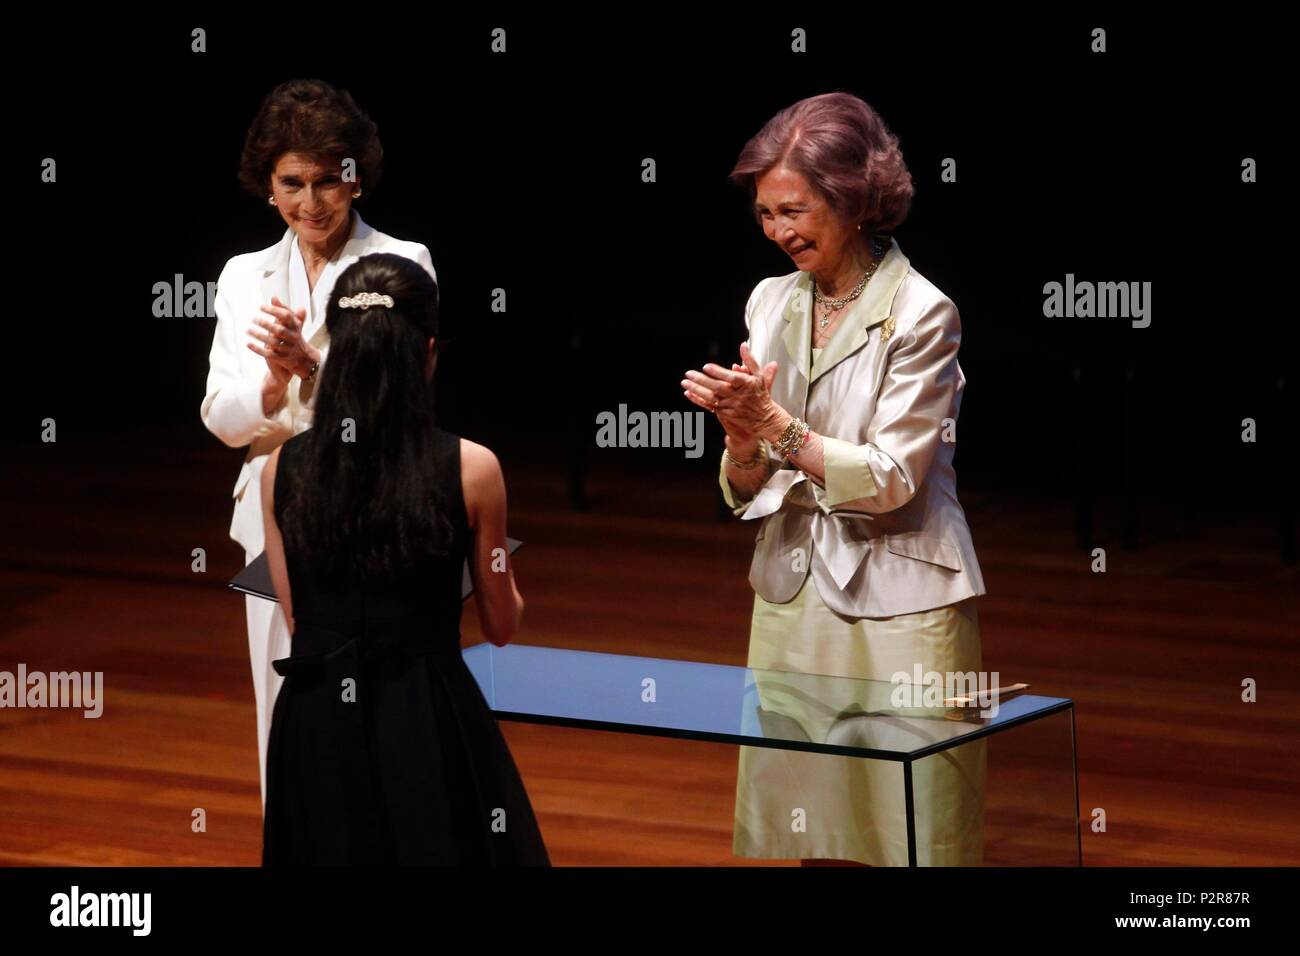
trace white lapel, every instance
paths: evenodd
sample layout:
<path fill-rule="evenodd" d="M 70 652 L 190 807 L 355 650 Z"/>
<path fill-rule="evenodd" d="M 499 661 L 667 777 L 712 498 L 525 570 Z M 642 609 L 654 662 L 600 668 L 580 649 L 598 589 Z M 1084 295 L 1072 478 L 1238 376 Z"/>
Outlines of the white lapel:
<path fill-rule="evenodd" d="M 262 273 L 259 292 L 260 299 L 259 306 L 263 304 L 269 305 L 273 296 L 283 302 L 289 302 L 289 264 L 291 252 L 291 244 L 295 239 L 295 234 L 291 228 L 286 228 L 285 234 L 279 243 L 270 249 L 260 266 Z"/>
<path fill-rule="evenodd" d="M 382 244 L 383 235 L 366 224 L 354 207 L 352 214 L 354 221 L 353 229 L 338 256 L 336 276 L 362 256 L 379 251 Z M 326 337 L 325 320 L 328 309 L 323 309 L 315 315 L 304 330 L 304 338 L 319 348 Z"/>

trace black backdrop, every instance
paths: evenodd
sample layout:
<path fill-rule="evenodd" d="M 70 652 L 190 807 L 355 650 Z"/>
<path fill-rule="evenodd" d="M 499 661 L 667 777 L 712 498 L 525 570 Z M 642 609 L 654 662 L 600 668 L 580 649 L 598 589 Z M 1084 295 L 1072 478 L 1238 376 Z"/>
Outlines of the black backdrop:
<path fill-rule="evenodd" d="M 573 439 L 594 454 L 595 413 L 619 408 L 695 412 L 678 387 L 684 369 L 733 357 L 744 334 L 742 307 L 756 281 L 795 268 L 762 234 L 726 175 L 744 143 L 774 111 L 804 96 L 844 88 L 868 100 L 898 135 L 918 189 L 912 214 L 896 235 L 914 267 L 955 300 L 962 316 L 965 389 L 957 464 L 961 487 L 1054 492 L 1121 487 L 1241 508 L 1271 507 L 1294 422 L 1288 410 L 1297 321 L 1290 291 L 1291 216 L 1282 204 L 1285 36 L 1275 23 L 1138 22 L 1103 12 L 1032 19 L 857 7 L 720 14 L 635 7 L 594 16 L 482 10 L 477 18 L 370 8 L 351 12 L 272 7 L 245 20 L 127 14 L 101 22 L 53 18 L 21 34 L 22 70 L 11 60 L 8 249 L 4 443 L 36 444 L 43 417 L 57 419 L 60 438 L 198 420 L 214 320 L 153 317 L 153 284 L 173 277 L 214 281 L 227 257 L 273 245 L 285 228 L 272 210 L 240 194 L 234 175 L 244 132 L 264 93 L 291 76 L 316 76 L 348 89 L 378 122 L 386 154 L 384 183 L 357 206 L 375 228 L 429 246 L 442 284 L 444 334 L 455 342 L 438 366 L 443 425 L 475 439 L 561 448 Z M 1043 285 L 1068 274 L 1091 281 L 1152 282 L 1152 322 L 1043 318 Z M 648 469 L 715 468 L 721 431 L 710 421 L 710 453 L 699 463 L 670 448 L 633 451 Z M 790 53 L 791 28 L 807 29 L 809 53 Z M 1259 443 L 1240 442 L 1242 418 L 1259 421 Z M 492 27 L 507 29 L 507 54 L 489 52 Z M 1108 53 L 1090 53 L 1091 29 L 1107 29 Z M 40 182 L 40 161 L 57 159 L 58 183 Z M 207 29 L 207 53 L 190 52 L 192 27 Z M 1241 182 L 1242 158 L 1258 161 L 1260 182 Z M 489 311 L 494 287 L 507 289 L 508 312 Z M 944 157 L 957 159 L 957 183 L 939 181 Z M 656 159 L 658 182 L 641 182 L 642 158 Z"/>

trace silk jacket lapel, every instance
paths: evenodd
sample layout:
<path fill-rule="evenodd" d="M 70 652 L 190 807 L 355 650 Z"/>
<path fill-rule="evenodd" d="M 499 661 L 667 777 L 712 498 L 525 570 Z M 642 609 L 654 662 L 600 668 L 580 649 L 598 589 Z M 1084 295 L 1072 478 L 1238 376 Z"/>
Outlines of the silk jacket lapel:
<path fill-rule="evenodd" d="M 910 263 L 894 239 L 876 271 L 857 300 L 850 304 L 842 325 L 819 357 L 815 371 L 811 370 L 812 290 L 812 273 L 802 273 L 782 313 L 785 324 L 782 339 L 786 354 L 782 365 L 799 373 L 784 376 L 788 389 L 783 395 L 789 402 L 776 400 L 791 413 L 803 418 L 806 409 L 808 389 L 828 370 L 863 347 L 868 341 L 875 327 L 887 321 L 896 292 L 909 271 Z"/>

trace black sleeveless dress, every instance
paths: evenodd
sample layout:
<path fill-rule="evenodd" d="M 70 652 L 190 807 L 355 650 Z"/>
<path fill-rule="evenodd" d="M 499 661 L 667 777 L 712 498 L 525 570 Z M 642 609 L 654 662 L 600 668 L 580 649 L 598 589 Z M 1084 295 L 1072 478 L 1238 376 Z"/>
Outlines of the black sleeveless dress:
<path fill-rule="evenodd" d="M 328 588 L 297 554 L 286 553 L 295 620 L 291 657 L 273 662 L 284 681 L 275 702 L 269 740 L 263 865 L 429 864 L 434 865 L 551 865 L 530 802 L 506 743 L 480 689 L 460 654 L 462 568 L 473 546 L 461 487 L 459 437 L 439 429 L 437 434 L 454 534 L 452 551 L 404 581 Z M 303 432 L 282 444 L 275 484 L 275 510 L 277 521 L 307 435 Z"/>

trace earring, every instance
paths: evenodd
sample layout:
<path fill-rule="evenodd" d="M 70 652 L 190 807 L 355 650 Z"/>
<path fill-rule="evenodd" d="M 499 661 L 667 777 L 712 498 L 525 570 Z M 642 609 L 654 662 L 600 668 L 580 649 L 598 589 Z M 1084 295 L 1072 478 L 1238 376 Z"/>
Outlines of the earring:
<path fill-rule="evenodd" d="M 272 195 L 268 197 L 268 204 L 273 206 L 277 205 L 276 202 L 275 197 Z"/>
<path fill-rule="evenodd" d="M 860 232 L 861 232 L 861 224 L 858 224 L 857 227 L 857 231 Z"/>
<path fill-rule="evenodd" d="M 359 186 L 352 194 L 352 198 L 360 198 L 362 194 L 362 190 Z"/>

